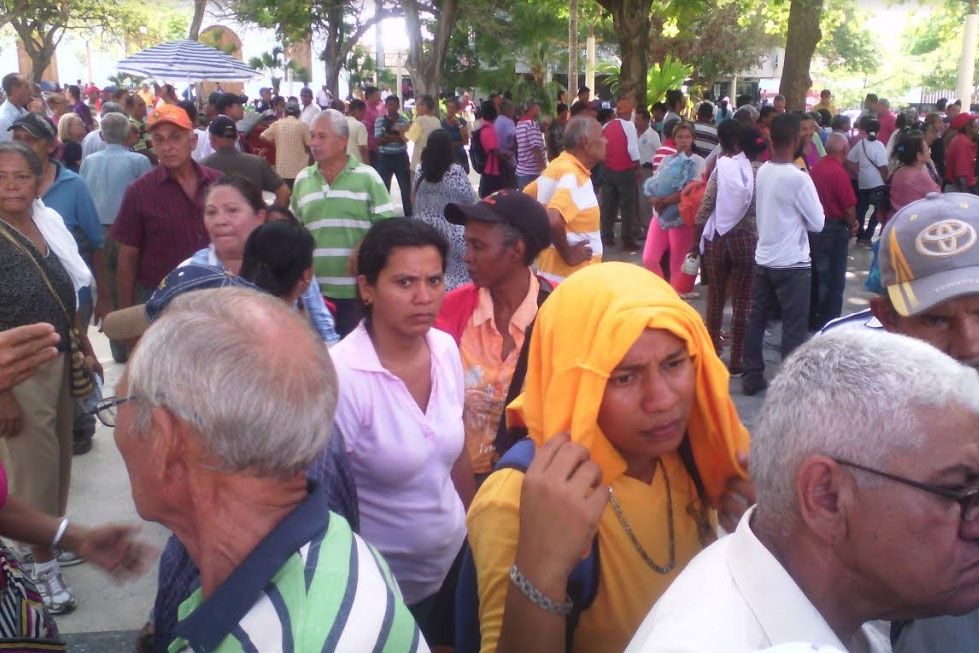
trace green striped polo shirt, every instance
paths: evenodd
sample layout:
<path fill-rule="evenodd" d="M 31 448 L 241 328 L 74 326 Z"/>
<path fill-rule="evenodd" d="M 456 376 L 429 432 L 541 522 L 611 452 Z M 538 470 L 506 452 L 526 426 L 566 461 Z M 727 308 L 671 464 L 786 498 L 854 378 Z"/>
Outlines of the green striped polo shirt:
<path fill-rule="evenodd" d="M 174 641 L 169 644 L 170 653 L 193 651 L 223 653 L 297 653 L 313 651 L 408 653 L 429 651 L 386 563 L 376 550 L 352 532 L 346 520 L 328 510 L 324 491 L 315 487 L 306 500 L 276 526 L 217 589 L 205 600 L 200 587 L 180 605 Z"/>
<path fill-rule="evenodd" d="M 348 266 L 349 256 L 375 221 L 393 216 L 393 208 L 388 191 L 377 172 L 348 154 L 348 163 L 331 184 L 326 181 L 316 163 L 300 171 L 295 180 L 290 207 L 293 212 L 312 233 L 316 242 L 314 254 L 314 270 L 319 286 L 328 297 L 336 299 L 352 299 L 356 297 L 355 277 L 350 275 Z"/>

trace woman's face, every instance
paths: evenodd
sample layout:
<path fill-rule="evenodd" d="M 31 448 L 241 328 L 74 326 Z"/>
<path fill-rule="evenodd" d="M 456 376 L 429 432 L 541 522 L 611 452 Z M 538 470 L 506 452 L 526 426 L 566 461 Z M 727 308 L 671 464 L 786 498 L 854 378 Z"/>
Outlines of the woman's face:
<path fill-rule="evenodd" d="M 204 214 L 205 227 L 215 248 L 218 258 L 223 261 L 227 259 L 239 259 L 243 256 L 245 243 L 250 233 L 265 221 L 265 210 L 255 211 L 236 188 L 228 185 L 213 186 L 207 197 Z"/>
<path fill-rule="evenodd" d="M 677 129 L 674 135 L 675 145 L 678 151 L 689 154 L 691 153 L 694 140 L 693 135 L 689 129 Z"/>
<path fill-rule="evenodd" d="M 695 378 L 694 361 L 688 353 L 685 342 L 670 332 L 660 329 L 646 329 L 627 352 L 617 367 L 610 373 L 598 415 L 598 426 L 627 462 L 629 475 L 639 478 L 647 477 L 654 468 L 656 458 L 676 450 L 685 434 L 695 395 Z"/>
<path fill-rule="evenodd" d="M 0 213 L 7 215 L 22 215 L 30 211 L 34 200 L 37 196 L 39 180 L 31 170 L 25 158 L 20 154 L 11 152 L 0 154 Z"/>
<path fill-rule="evenodd" d="M 75 118 L 70 121 L 68 130 L 69 132 L 69 138 L 73 141 L 80 143 L 84 138 L 86 134 L 86 130 L 83 121 L 79 118 Z"/>
<path fill-rule="evenodd" d="M 922 140 L 922 144 L 918 154 L 917 161 L 918 165 L 924 165 L 930 160 L 931 156 L 931 152 L 929 144 L 924 140 Z"/>
<path fill-rule="evenodd" d="M 395 247 L 389 254 L 387 264 L 381 271 L 375 283 L 371 285 L 363 274 L 358 277 L 358 285 L 362 299 L 372 307 L 372 320 L 375 325 L 383 325 L 405 336 L 423 336 L 433 325 L 445 295 L 443 261 L 440 252 L 433 246 L 412 247 Z"/>
<path fill-rule="evenodd" d="M 457 103 L 453 101 L 447 101 L 445 105 L 446 111 L 447 116 L 455 116 L 457 113 L 459 108 Z"/>

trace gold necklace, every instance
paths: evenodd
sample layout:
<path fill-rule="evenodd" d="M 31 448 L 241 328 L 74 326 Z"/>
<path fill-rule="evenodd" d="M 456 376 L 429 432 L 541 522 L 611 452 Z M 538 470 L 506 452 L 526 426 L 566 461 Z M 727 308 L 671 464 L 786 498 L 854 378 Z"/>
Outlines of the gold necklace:
<path fill-rule="evenodd" d="M 655 572 L 663 575 L 671 573 L 674 569 L 676 564 L 675 547 L 675 536 L 672 495 L 669 478 L 662 461 L 658 457 L 656 466 L 662 470 L 666 487 L 667 503 L 668 551 L 668 561 L 665 566 L 658 565 L 646 551 L 639 541 L 624 515 L 621 506 L 617 500 L 611 487 L 609 489 L 611 506 L 616 517 L 629 539 L 633 547 L 639 554 L 646 565 Z"/>

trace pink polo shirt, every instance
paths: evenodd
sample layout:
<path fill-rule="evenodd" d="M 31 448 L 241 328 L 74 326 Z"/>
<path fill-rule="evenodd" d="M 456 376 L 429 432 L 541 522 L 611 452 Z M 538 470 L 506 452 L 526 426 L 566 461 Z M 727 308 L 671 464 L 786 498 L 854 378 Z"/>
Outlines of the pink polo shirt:
<path fill-rule="evenodd" d="M 362 537 L 377 548 L 387 561 L 408 605 L 416 604 L 439 590 L 466 537 L 465 510 L 451 479 L 451 470 L 462 451 L 464 440 L 463 413 L 464 386 L 460 355 L 452 336 L 432 328 L 426 336 L 431 355 L 432 389 L 426 412 L 422 412 L 402 380 L 383 367 L 363 323 L 330 350 L 339 378 L 339 399 L 335 421 L 343 435 L 357 487 Z"/>

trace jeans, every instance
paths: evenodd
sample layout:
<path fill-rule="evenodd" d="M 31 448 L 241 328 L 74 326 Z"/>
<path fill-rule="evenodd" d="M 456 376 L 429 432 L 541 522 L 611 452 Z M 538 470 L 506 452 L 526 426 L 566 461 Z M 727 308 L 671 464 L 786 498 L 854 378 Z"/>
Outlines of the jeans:
<path fill-rule="evenodd" d="M 842 314 L 843 298 L 848 257 L 849 228 L 843 220 L 827 219 L 822 232 L 809 234 L 812 262 L 812 291 L 810 329 L 814 331 L 820 330 L 829 321 L 838 318 Z"/>
<path fill-rule="evenodd" d="M 518 190 L 522 191 L 529 184 L 537 179 L 539 175 L 516 175 L 516 185 Z"/>
<path fill-rule="evenodd" d="M 401 192 L 401 197 L 404 213 L 406 217 L 412 216 L 411 197 L 410 172 L 408 154 L 404 152 L 391 154 L 379 152 L 377 160 L 377 170 L 384 184 L 390 192 L 392 175 L 396 178 Z"/>
<path fill-rule="evenodd" d="M 770 268 L 756 265 L 752 291 L 752 302 L 745 337 L 743 356 L 744 382 L 759 381 L 763 378 L 765 364 L 763 354 L 763 338 L 769 315 L 775 307 L 780 308 L 782 320 L 782 360 L 786 359 L 792 351 L 806 341 L 811 289 L 811 268 Z"/>
<path fill-rule="evenodd" d="M 856 215 L 859 228 L 857 238 L 863 240 L 871 240 L 878 225 L 878 213 L 881 211 L 875 206 L 867 224 L 866 230 L 864 227 L 864 221 L 867 211 L 871 206 L 870 198 L 871 194 L 876 189 L 858 189 L 858 201 L 856 209 Z"/>
<path fill-rule="evenodd" d="M 601 186 L 600 208 L 601 232 L 602 238 L 610 241 L 614 241 L 614 225 L 617 213 L 621 210 L 621 233 L 623 244 L 634 242 L 638 234 L 636 227 L 637 217 L 638 192 L 636 178 L 636 174 L 632 169 L 624 171 L 618 171 L 605 168 Z"/>

